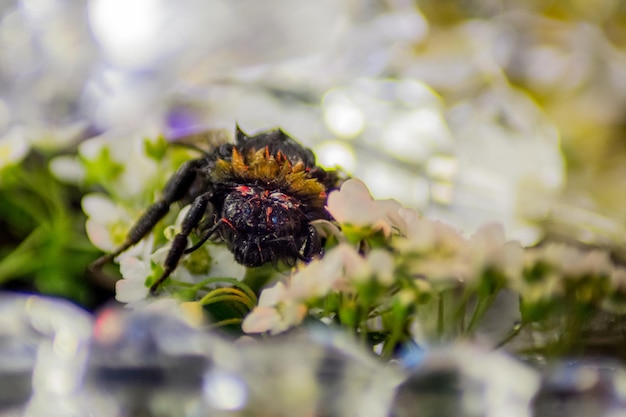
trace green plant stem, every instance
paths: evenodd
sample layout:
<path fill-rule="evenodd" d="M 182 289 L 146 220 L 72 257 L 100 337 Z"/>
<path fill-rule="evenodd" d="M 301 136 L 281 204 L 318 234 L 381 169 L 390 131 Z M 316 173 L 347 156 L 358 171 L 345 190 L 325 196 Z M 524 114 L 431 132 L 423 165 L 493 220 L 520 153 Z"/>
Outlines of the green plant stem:
<path fill-rule="evenodd" d="M 243 318 L 230 318 L 232 319 L 227 319 L 223 320 L 213 323 L 208 326 L 209 329 L 213 329 L 228 326 L 228 325 L 239 324 L 243 322 Z"/>
<path fill-rule="evenodd" d="M 506 345 L 507 344 L 517 336 L 521 332 L 525 325 L 525 323 L 517 323 L 509 333 L 509 334 L 502 339 L 502 340 L 495 345 L 494 349 L 499 349 Z"/>
<path fill-rule="evenodd" d="M 244 292 L 235 288 L 219 288 L 214 290 L 213 290 L 204 296 L 199 302 L 203 305 L 207 305 L 216 302 L 212 300 L 227 296 L 236 297 L 234 301 L 238 301 L 245 305 L 251 311 L 256 305 Z"/>
<path fill-rule="evenodd" d="M 499 288 L 492 293 L 487 296 L 479 296 L 478 300 L 471 317 L 468 325 L 466 329 L 466 334 L 471 334 L 477 327 L 483 317 L 485 313 L 493 303 L 496 297 L 499 292 Z"/>
<path fill-rule="evenodd" d="M 380 357 L 386 360 L 390 360 L 394 352 L 396 346 L 401 339 L 406 324 L 407 310 L 403 310 L 400 312 L 396 312 L 399 314 L 395 314 L 393 327 L 388 339 L 384 342 L 383 350 Z"/>
<path fill-rule="evenodd" d="M 367 325 L 367 320 L 370 318 L 368 313 L 369 307 L 366 305 L 359 305 L 357 301 L 356 305 L 357 307 L 357 325 L 359 336 L 364 347 L 367 343 L 367 336 L 368 332 Z"/>
<path fill-rule="evenodd" d="M 459 328 L 460 334 L 465 334 L 466 330 L 466 322 L 465 322 L 467 310 L 467 306 L 472 293 L 466 290 L 464 293 L 460 303 L 454 314 L 454 321 L 459 323 Z"/>
<path fill-rule="evenodd" d="M 209 298 L 211 299 L 205 300 L 201 300 L 201 305 L 205 306 L 225 301 L 234 301 L 244 305 L 245 306 L 247 306 L 246 300 L 239 296 L 233 295 L 224 295 L 220 296 L 217 296 Z"/>
<path fill-rule="evenodd" d="M 571 354 L 574 348 L 578 343 L 582 344 L 580 337 L 585 321 L 586 315 L 576 305 L 569 308 L 569 310 L 564 319 L 563 331 L 557 340 L 557 346 L 555 347 L 556 355 L 562 355 L 567 353 Z"/>
<path fill-rule="evenodd" d="M 246 295 L 253 303 L 255 305 L 259 302 L 256 295 L 249 286 L 242 282 L 234 278 L 224 277 L 214 277 L 212 278 L 208 278 L 196 284 L 191 287 L 193 290 L 197 291 L 206 286 L 210 284 L 223 282 L 231 284 L 236 287 L 243 291 Z"/>
<path fill-rule="evenodd" d="M 40 243 L 47 233 L 46 227 L 40 226 L 34 230 L 9 254 L 0 261 L 0 283 L 4 282 L 18 275 L 22 275 L 35 270 L 41 267 L 33 261 L 36 251 Z"/>
<path fill-rule="evenodd" d="M 437 307 L 437 334 L 439 339 L 443 338 L 444 328 L 444 315 L 445 311 L 444 306 L 443 294 L 442 291 L 439 295 Z"/>

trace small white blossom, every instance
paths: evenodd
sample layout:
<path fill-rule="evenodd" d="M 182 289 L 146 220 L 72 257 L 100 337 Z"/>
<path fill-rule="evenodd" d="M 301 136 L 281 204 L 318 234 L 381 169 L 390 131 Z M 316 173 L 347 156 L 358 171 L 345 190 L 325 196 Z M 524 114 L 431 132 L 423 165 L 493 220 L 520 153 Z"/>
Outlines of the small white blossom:
<path fill-rule="evenodd" d="M 32 146 L 39 149 L 53 150 L 63 148 L 77 142 L 88 128 L 88 123 L 85 121 L 77 121 L 58 126 L 44 125 L 29 125 L 25 130 L 25 134 Z"/>
<path fill-rule="evenodd" d="M 609 257 L 608 252 L 600 250 L 587 250 L 569 245 L 558 243 L 550 243 L 528 252 L 530 261 L 543 261 L 567 277 L 577 278 L 589 275 L 594 276 L 610 276 L 613 271 L 614 267 Z"/>
<path fill-rule="evenodd" d="M 565 286 L 561 275 L 554 272 L 549 272 L 541 280 L 541 281 L 530 283 L 520 280 L 511 281 L 511 288 L 520 293 L 526 302 L 533 303 L 545 301 L 549 301 L 562 296 L 565 294 Z"/>
<path fill-rule="evenodd" d="M 473 277 L 469 241 L 451 226 L 439 221 L 433 221 L 423 218 L 413 216 L 406 226 L 406 237 L 398 240 L 396 246 L 409 258 L 411 273 L 419 276 L 423 276 L 432 281 L 446 282 L 451 280 L 456 281 L 465 281 L 469 278 Z"/>
<path fill-rule="evenodd" d="M 330 292 L 334 290 L 338 291 L 349 290 L 349 286 L 347 276 L 353 275 L 356 271 L 362 269 L 364 260 L 353 247 L 348 244 L 341 244 L 330 250 L 323 258 L 315 260 L 299 270 L 291 277 L 289 288 L 289 293 L 297 299 L 304 300 L 325 296 Z"/>
<path fill-rule="evenodd" d="M 470 237 L 470 244 L 489 257 L 493 258 L 494 261 L 501 261 L 500 257 L 501 255 L 499 248 L 507 242 L 503 225 L 499 223 L 489 223 L 478 229 L 475 234 Z"/>
<path fill-rule="evenodd" d="M 84 122 L 80 122 L 61 127 L 29 125 L 30 126 L 17 125 L 10 128 L 0 139 L 0 170 L 10 165 L 19 164 L 28 153 L 32 147 L 47 149 L 56 149 L 74 142 L 84 130 L 86 126 Z"/>
<path fill-rule="evenodd" d="M 422 217 L 417 210 L 410 208 L 400 207 L 399 209 L 388 213 L 392 224 L 398 231 L 402 236 L 408 236 L 417 221 L 422 218 Z"/>
<path fill-rule="evenodd" d="M 375 230 L 382 230 L 386 235 L 390 234 L 392 227 L 389 213 L 396 211 L 402 206 L 396 200 L 374 200 L 365 184 L 361 181 L 356 179 L 350 179 L 343 183 L 340 189 L 330 193 L 327 202 L 327 209 L 335 219 L 341 224 L 350 225 L 360 227 L 370 227 Z"/>
<path fill-rule="evenodd" d="M 88 237 L 95 246 L 105 252 L 112 252 L 124 242 L 130 228 L 134 221 L 134 219 L 129 212 L 119 205 L 115 203 L 106 196 L 102 194 L 93 193 L 85 196 L 81 202 L 82 208 L 87 216 L 87 220 L 85 226 Z M 123 256 L 136 256 L 144 251 L 147 239 L 144 239 L 124 252 Z"/>
<path fill-rule="evenodd" d="M 246 333 L 261 333 L 268 332 L 271 334 L 277 334 L 301 323 L 306 314 L 307 310 L 305 304 L 291 297 L 287 288 L 282 282 L 278 282 L 272 287 L 263 290 L 260 296 L 258 305 L 244 320 L 242 324 L 242 330 Z"/>
<path fill-rule="evenodd" d="M 140 259 L 132 257 L 125 257 L 120 262 L 120 269 L 123 279 L 116 282 L 116 293 L 115 297 L 117 301 L 124 303 L 135 303 L 139 301 L 145 300 L 148 294 L 148 288 L 146 285 L 146 278 L 152 274 L 149 264 Z"/>
<path fill-rule="evenodd" d="M 8 166 L 19 164 L 28 153 L 30 149 L 30 145 L 24 136 L 23 128 L 17 127 L 12 127 L 5 135 L 0 138 L 0 170 Z"/>
<path fill-rule="evenodd" d="M 383 285 L 391 285 L 394 281 L 395 260 L 389 251 L 377 248 L 369 252 L 360 264 L 358 269 L 352 274 L 351 278 L 358 282 L 364 279 L 369 279 L 373 278 Z"/>
<path fill-rule="evenodd" d="M 531 281 L 524 279 L 515 279 L 510 282 L 511 287 L 522 294 L 523 298 L 528 301 L 548 300 L 565 295 L 572 284 L 576 285 L 579 280 L 590 278 L 594 279 L 603 277 L 615 280 L 614 267 L 606 252 L 597 250 L 587 250 L 560 243 L 549 243 L 543 246 L 527 250 L 525 254 L 525 270 L 531 273 L 538 264 L 543 264 L 546 268 L 540 268 L 541 276 L 534 277 Z"/>
<path fill-rule="evenodd" d="M 199 274 L 192 273 L 185 265 L 185 257 L 180 260 L 176 269 L 171 273 L 170 277 L 178 281 L 189 283 L 197 283 L 208 278 L 215 278 L 219 277 L 234 278 L 240 280 L 245 276 L 246 268 L 235 261 L 234 256 L 225 245 L 221 245 L 206 243 L 191 254 L 185 256 L 202 256 L 211 261 L 207 266 L 207 270 Z M 171 243 L 168 243 L 155 251 L 151 256 L 151 260 L 157 264 L 163 265 L 168 254 L 171 248 Z"/>
<path fill-rule="evenodd" d="M 626 268 L 615 268 L 610 278 L 610 284 L 613 291 L 617 291 L 626 294 Z"/>
<path fill-rule="evenodd" d="M 350 278 L 366 269 L 366 260 L 351 246 L 347 244 L 341 244 L 331 250 L 322 258 L 313 261 L 296 272 L 286 283 L 280 282 L 262 291 L 258 305 L 245 319 L 242 327 L 246 333 L 255 333 L 268 331 L 273 334 L 281 332 L 300 323 L 308 311 L 306 302 L 311 300 L 324 297 L 333 291 L 354 291 L 350 285 Z"/>
<path fill-rule="evenodd" d="M 471 262 L 473 263 L 476 274 L 480 274 L 488 269 L 495 269 L 510 277 L 520 277 L 524 266 L 524 250 L 518 241 L 506 241 L 505 231 L 503 225 L 498 223 L 490 223 L 481 227 L 469 240 L 470 256 Z"/>
<path fill-rule="evenodd" d="M 49 171 L 58 179 L 69 184 L 81 184 L 85 179 L 86 175 L 86 171 L 83 165 L 79 162 L 77 158 L 73 156 L 63 155 L 64 156 L 59 156 L 52 159 L 49 164 Z"/>
<path fill-rule="evenodd" d="M 127 232 L 133 220 L 131 215 L 119 205 L 115 203 L 103 194 L 94 194 L 87 194 L 82 200 L 82 208 L 88 218 L 86 224 L 87 235 L 93 244 L 100 249 L 107 252 L 111 252 L 116 248 L 123 243 Z"/>
<path fill-rule="evenodd" d="M 308 311 L 307 303 L 315 299 L 324 297 L 334 291 L 343 292 L 355 292 L 354 283 L 364 279 L 376 278 L 383 284 L 389 284 L 393 282 L 394 259 L 387 251 L 380 249 L 375 249 L 367 257 L 363 257 L 353 246 L 343 243 L 332 249 L 321 259 L 315 260 L 299 270 L 286 282 L 280 282 L 262 291 L 258 305 L 245 319 L 242 327 L 244 331 L 250 333 L 268 332 L 276 334 L 300 323 Z"/>
<path fill-rule="evenodd" d="M 246 267 L 236 262 L 233 253 L 228 249 L 226 245 L 212 244 L 209 243 L 204 245 L 205 250 L 209 252 L 211 259 L 211 265 L 207 277 L 226 277 L 235 278 L 241 280 L 243 279 L 247 271 Z"/>
<path fill-rule="evenodd" d="M 128 304 L 133 307 L 140 306 L 146 299 L 148 295 L 148 288 L 146 284 L 147 279 L 152 275 L 152 272 L 149 253 L 151 252 L 154 240 L 151 233 L 146 240 L 142 248 L 142 253 L 137 256 L 123 255 L 119 261 L 122 279 L 116 282 L 116 293 L 115 297 L 117 301 Z"/>
<path fill-rule="evenodd" d="M 626 268 L 616 267 L 610 277 L 610 284 L 609 297 L 604 301 L 603 306 L 605 310 L 619 314 L 626 314 Z"/>
<path fill-rule="evenodd" d="M 123 169 L 115 181 L 115 194 L 123 198 L 133 199 L 151 189 L 156 185 L 155 179 L 159 177 L 161 167 L 145 153 L 145 139 L 151 137 L 158 137 L 158 132 L 137 132 L 133 133 L 123 132 L 108 132 L 103 135 L 91 138 L 79 145 L 79 154 L 88 161 L 97 159 L 103 150 L 107 149 L 112 160 L 120 165 Z"/>
<path fill-rule="evenodd" d="M 407 223 L 406 235 L 409 240 L 411 247 L 421 253 L 428 253 L 433 251 L 451 253 L 457 253 L 466 249 L 468 245 L 468 241 L 463 235 L 450 225 L 440 221 L 435 221 L 420 217 L 414 217 L 411 223 Z"/>

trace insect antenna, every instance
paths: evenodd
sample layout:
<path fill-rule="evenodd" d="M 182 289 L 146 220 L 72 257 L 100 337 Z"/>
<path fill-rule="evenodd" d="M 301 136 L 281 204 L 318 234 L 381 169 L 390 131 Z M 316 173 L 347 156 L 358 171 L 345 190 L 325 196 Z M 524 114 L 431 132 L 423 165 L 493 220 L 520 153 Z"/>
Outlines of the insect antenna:
<path fill-rule="evenodd" d="M 214 151 L 222 145 L 231 142 L 231 135 L 223 129 L 215 129 L 203 132 L 187 134 L 177 138 L 173 141 L 169 143 L 173 145 L 186 147 L 202 154 L 207 158 L 210 158 Z"/>
<path fill-rule="evenodd" d="M 209 158 L 210 154 L 210 152 L 202 148 L 197 145 L 191 143 L 181 142 L 172 142 L 172 145 L 175 146 L 186 148 L 196 151 L 202 154 L 205 158 Z"/>

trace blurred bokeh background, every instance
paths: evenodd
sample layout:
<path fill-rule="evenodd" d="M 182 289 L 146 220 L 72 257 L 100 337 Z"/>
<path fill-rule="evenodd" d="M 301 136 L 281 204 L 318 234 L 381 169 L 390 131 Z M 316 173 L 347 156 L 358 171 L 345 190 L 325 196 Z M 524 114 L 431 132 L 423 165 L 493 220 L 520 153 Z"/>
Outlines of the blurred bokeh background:
<path fill-rule="evenodd" d="M 549 238 L 609 248 L 617 259 L 625 259 L 626 117 L 626 4 L 620 1 L 456 0 L 269 0 L 261 3 L 254 0 L 90 0 L 0 0 L 0 287 L 62 295 L 91 308 L 111 296 L 111 287 L 86 280 L 83 268 L 99 254 L 86 238 L 80 199 L 95 184 L 85 182 L 85 172 L 57 162 L 76 156 L 86 140 L 113 132 L 119 137 L 164 134 L 169 140 L 207 129 L 233 129 L 237 122 L 247 133 L 279 127 L 314 149 L 322 166 L 339 166 L 367 184 L 376 198 L 394 198 L 432 218 L 444 219 L 468 234 L 490 220 L 504 223 L 508 236 L 530 246 Z"/>

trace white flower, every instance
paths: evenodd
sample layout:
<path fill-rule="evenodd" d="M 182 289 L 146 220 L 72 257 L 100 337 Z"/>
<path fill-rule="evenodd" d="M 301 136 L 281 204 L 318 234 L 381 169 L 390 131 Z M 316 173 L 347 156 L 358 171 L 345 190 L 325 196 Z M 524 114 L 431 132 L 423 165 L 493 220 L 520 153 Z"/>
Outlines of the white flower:
<path fill-rule="evenodd" d="M 117 301 L 135 306 L 141 305 L 146 299 L 148 295 L 148 288 L 146 284 L 147 279 L 152 275 L 150 256 L 154 240 L 152 234 L 150 234 L 142 248 L 142 253 L 137 257 L 124 254 L 119 261 L 120 265 L 120 271 L 123 278 L 116 282 L 116 293 L 115 297 Z"/>
<path fill-rule="evenodd" d="M 565 291 L 564 283 L 561 275 L 554 272 L 549 272 L 538 281 L 529 283 L 523 280 L 517 280 L 511 281 L 511 288 L 520 293 L 525 302 L 532 303 L 549 301 L 564 295 Z"/>
<path fill-rule="evenodd" d="M 474 266 L 476 275 L 482 273 L 488 269 L 492 268 L 500 271 L 511 277 L 520 278 L 524 265 L 524 251 L 521 245 L 517 242 L 513 241 L 507 243 L 503 225 L 496 223 L 490 223 L 481 227 L 474 235 L 470 237 L 469 245 L 470 251 L 469 255 Z"/>
<path fill-rule="evenodd" d="M 315 260 L 299 270 L 285 283 L 279 282 L 272 287 L 262 291 L 258 305 L 245 319 L 242 326 L 243 330 L 248 333 L 259 333 L 268 331 L 274 335 L 301 323 L 308 310 L 307 302 L 319 298 L 323 298 L 333 291 L 348 292 L 355 291 L 352 280 L 357 281 L 374 277 L 384 284 L 389 284 L 393 282 L 394 259 L 387 251 L 380 249 L 373 250 L 367 258 L 362 257 L 355 248 L 348 244 L 341 244 L 331 250 L 321 259 Z"/>
<path fill-rule="evenodd" d="M 542 260 L 555 269 L 567 277 L 599 276 L 609 276 L 613 273 L 614 266 L 609 257 L 609 255 L 606 251 L 598 250 L 586 250 L 569 245 L 558 243 L 549 243 L 530 252 L 530 259 L 535 261 Z"/>
<path fill-rule="evenodd" d="M 395 261 L 391 253 L 386 250 L 380 249 L 374 249 L 367 255 L 366 259 L 372 275 L 376 277 L 377 281 L 381 284 L 386 285 L 390 285 L 394 283 L 395 279 L 394 275 L 395 265 Z"/>
<path fill-rule="evenodd" d="M 221 245 L 209 243 L 205 243 L 202 247 L 198 248 L 195 252 L 183 256 L 175 270 L 171 273 L 170 277 L 178 281 L 190 283 L 197 283 L 208 278 L 215 278 L 219 277 L 232 278 L 242 280 L 246 272 L 246 267 L 237 263 L 234 258 L 234 256 L 225 245 Z M 194 257 L 204 257 L 210 262 L 201 273 L 195 273 L 185 266 L 185 258 Z M 151 260 L 157 264 L 163 265 L 168 254 L 171 248 L 171 243 L 168 243 L 155 251 L 151 256 Z"/>
<path fill-rule="evenodd" d="M 123 256 L 120 260 L 120 271 L 123 278 L 116 282 L 116 300 L 125 304 L 128 308 L 164 313 L 178 316 L 192 326 L 200 326 L 203 321 L 202 307 L 199 302 L 195 301 L 189 302 L 180 302 L 174 298 L 169 297 L 155 298 L 149 298 L 149 289 L 146 284 L 148 278 L 152 276 L 153 272 L 151 268 L 150 254 L 153 244 L 153 236 L 149 234 L 149 238 L 144 246 L 142 255 L 138 257 Z"/>
<path fill-rule="evenodd" d="M 23 127 L 12 127 L 5 135 L 0 138 L 0 170 L 8 166 L 20 163 L 30 150 L 30 146 L 24 135 Z"/>
<path fill-rule="evenodd" d="M 430 220 L 422 217 L 414 217 L 411 223 L 407 223 L 406 235 L 409 240 L 411 247 L 421 253 L 426 253 L 435 251 L 439 252 L 454 253 L 461 252 L 467 248 L 468 242 L 466 238 L 452 226 L 443 222 Z"/>
<path fill-rule="evenodd" d="M 626 294 L 626 268 L 615 268 L 610 278 L 610 283 L 612 290 Z"/>
<path fill-rule="evenodd" d="M 400 207 L 398 210 L 393 211 L 389 213 L 389 217 L 393 226 L 398 230 L 400 234 L 404 236 L 408 236 L 414 226 L 413 225 L 422 217 L 416 209 Z"/>
<path fill-rule="evenodd" d="M 439 221 L 433 221 L 419 217 L 412 217 L 410 222 L 407 222 L 405 231 L 406 237 L 396 242 L 396 247 L 408 257 L 410 270 L 412 274 L 425 277 L 433 282 L 438 281 L 444 282 L 452 280 L 457 281 L 464 281 L 473 276 L 468 241 L 457 231 L 451 226 Z"/>
<path fill-rule="evenodd" d="M 236 262 L 233 253 L 228 249 L 226 245 L 208 243 L 204 245 L 204 249 L 209 252 L 211 259 L 211 265 L 207 277 L 224 277 L 235 278 L 240 280 L 244 278 L 247 270 L 246 267 Z"/>
<path fill-rule="evenodd" d="M 392 226 L 388 213 L 396 211 L 402 206 L 396 200 L 374 200 L 366 186 L 362 181 L 355 179 L 350 179 L 343 183 L 340 189 L 334 191 L 329 194 L 327 202 L 327 209 L 331 214 L 340 224 L 349 225 L 360 227 L 370 227 L 376 230 L 382 230 L 387 236 L 391 231 Z"/>
<path fill-rule="evenodd" d="M 301 323 L 305 316 L 307 311 L 306 305 L 291 297 L 286 286 L 281 281 L 273 286 L 262 291 L 258 305 L 244 320 L 242 324 L 242 330 L 247 333 L 261 333 L 268 332 L 271 334 L 277 334 Z"/>
<path fill-rule="evenodd" d="M 272 287 L 263 290 L 260 297 L 258 306 L 246 317 L 242 326 L 244 331 L 250 333 L 269 332 L 273 334 L 279 333 L 300 323 L 308 311 L 306 302 L 313 299 L 324 297 L 333 291 L 352 291 L 348 278 L 365 269 L 366 260 L 353 247 L 347 244 L 340 244 L 327 253 L 322 259 L 315 260 L 299 270 L 285 283 L 279 282 Z"/>
<path fill-rule="evenodd" d="M 115 297 L 117 301 L 124 303 L 134 303 L 146 299 L 148 292 L 148 288 L 146 285 L 146 280 L 152 273 L 149 263 L 137 258 L 131 257 L 126 257 L 120 260 L 120 269 L 123 279 L 116 282 L 116 293 Z"/>
<path fill-rule="evenodd" d="M 30 125 L 25 129 L 27 138 L 33 147 L 40 149 L 53 150 L 62 148 L 75 143 L 88 128 L 88 123 L 85 121 L 77 121 L 58 126 L 44 125 Z"/>
<path fill-rule="evenodd" d="M 616 267 L 610 277 L 610 286 L 609 295 L 603 303 L 603 307 L 605 310 L 619 314 L 626 314 L 626 269 L 624 268 Z"/>
<path fill-rule="evenodd" d="M 392 255 L 386 250 L 379 248 L 375 248 L 366 255 L 359 264 L 358 269 L 354 271 L 350 276 L 352 279 L 358 282 L 367 279 L 374 279 L 383 285 L 389 285 L 393 284 L 394 280 L 395 261 Z"/>
<path fill-rule="evenodd" d="M 478 248 L 487 255 L 493 255 L 494 258 L 499 258 L 499 249 L 506 241 L 505 233 L 503 225 L 499 223 L 488 223 L 477 230 L 475 234 L 470 237 L 471 244 L 476 248 Z"/>
<path fill-rule="evenodd" d="M 536 271 L 541 272 L 541 276 L 532 277 L 532 280 L 524 279 L 511 280 L 511 286 L 522 294 L 525 300 L 546 300 L 564 295 L 567 291 L 576 290 L 576 286 L 580 280 L 603 278 L 614 280 L 620 275 L 615 273 L 615 268 L 606 252 L 598 250 L 586 250 L 573 246 L 560 243 L 549 243 L 539 247 L 527 250 L 525 254 L 525 267 L 527 271 L 534 273 L 536 265 L 544 265 Z M 594 295 L 590 294 L 578 294 L 582 297 Z"/>
<path fill-rule="evenodd" d="M 81 204 L 83 210 L 87 216 L 86 229 L 89 238 L 94 245 L 105 252 L 112 252 L 123 243 L 130 228 L 133 222 L 133 217 L 130 213 L 103 194 L 92 193 L 83 197 Z M 126 255 L 132 255 L 141 251 L 142 243 L 134 246 L 138 251 L 131 249 Z"/>
<path fill-rule="evenodd" d="M 95 246 L 104 251 L 111 252 L 123 242 L 126 235 L 126 231 L 119 233 L 120 228 L 127 230 L 127 227 L 132 221 L 129 214 L 103 194 L 89 194 L 83 197 L 81 204 L 83 211 L 87 216 L 86 229 L 88 237 Z"/>
<path fill-rule="evenodd" d="M 289 289 L 290 295 L 299 300 L 306 300 L 325 296 L 333 290 L 341 291 L 348 290 L 348 282 L 347 277 L 356 271 L 362 269 L 362 264 L 366 262 L 350 244 L 341 244 L 330 250 L 323 258 L 314 260 L 296 272 L 291 278 Z"/>
<path fill-rule="evenodd" d="M 111 159 L 124 169 L 115 181 L 115 194 L 125 198 L 133 199 L 155 186 L 159 177 L 161 167 L 145 153 L 145 138 L 158 136 L 157 132 L 149 132 L 145 133 L 139 132 L 132 133 L 124 132 L 107 133 L 100 136 L 94 137 L 82 143 L 79 147 L 79 154 L 88 161 L 96 160 L 104 149 L 108 150 Z"/>
<path fill-rule="evenodd" d="M 76 140 L 85 128 L 85 123 L 79 122 L 59 128 L 55 128 L 51 126 L 42 126 L 32 125 L 26 126 L 20 125 L 12 126 L 0 139 L 0 170 L 10 165 L 15 165 L 22 161 L 32 147 L 52 149 L 67 145 Z"/>
<path fill-rule="evenodd" d="M 52 159 L 49 164 L 49 171 L 58 179 L 69 184 L 80 184 L 85 180 L 86 174 L 85 168 L 75 156 L 63 155 Z"/>

